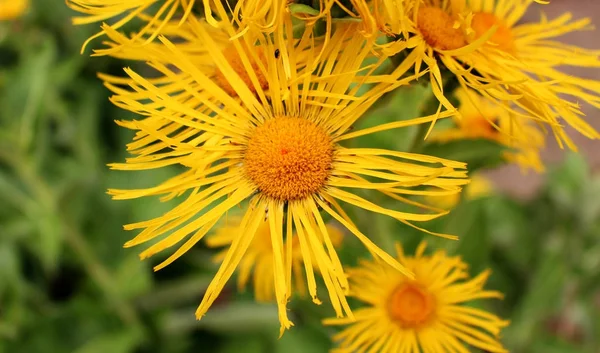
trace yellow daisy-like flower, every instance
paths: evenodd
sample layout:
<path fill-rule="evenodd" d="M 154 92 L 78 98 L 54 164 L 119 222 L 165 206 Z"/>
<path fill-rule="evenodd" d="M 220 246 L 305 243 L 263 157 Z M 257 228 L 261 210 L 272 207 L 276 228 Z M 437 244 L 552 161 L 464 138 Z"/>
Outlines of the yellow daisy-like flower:
<path fill-rule="evenodd" d="M 403 14 L 385 11 L 378 11 L 387 14 L 384 18 L 386 25 L 382 30 L 391 31 L 399 31 L 398 34 L 391 33 L 398 39 L 383 46 L 383 53 L 390 56 L 403 52 L 408 52 L 403 62 L 411 65 L 417 74 L 426 66 L 429 71 L 429 77 L 433 93 L 443 107 L 451 111 L 457 110 L 444 94 L 444 82 L 441 68 L 447 67 L 460 82 L 473 82 L 479 80 L 478 73 L 463 68 L 460 59 L 468 57 L 487 41 L 489 34 L 469 43 L 462 29 L 456 26 L 457 21 L 453 17 L 451 10 L 453 1 L 423 0 L 425 1 L 403 1 L 399 7 Z"/>
<path fill-rule="evenodd" d="M 76 25 L 83 25 L 111 20 L 110 28 L 114 30 L 118 30 L 134 19 L 140 19 L 147 22 L 137 34 L 138 39 L 147 34 L 146 43 L 150 42 L 154 39 L 161 33 L 161 29 L 177 16 L 179 23 L 183 23 L 190 14 L 194 6 L 195 0 L 136 0 L 132 1 L 114 0 L 66 0 L 69 7 L 74 10 L 85 15 L 79 16 L 73 18 L 72 22 Z M 81 49 L 82 54 L 87 45 L 94 39 L 106 34 L 106 29 L 103 30 L 86 40 Z"/>
<path fill-rule="evenodd" d="M 466 200 L 475 200 L 486 196 L 492 193 L 493 187 L 489 180 L 480 174 L 475 174 L 470 177 L 470 182 L 464 189 L 463 193 Z M 442 209 L 453 209 L 460 201 L 460 194 L 454 194 L 441 197 L 426 197 L 427 203 Z"/>
<path fill-rule="evenodd" d="M 271 231 L 268 221 L 264 220 L 258 227 L 254 238 L 238 267 L 238 289 L 242 290 L 247 286 L 251 273 L 256 301 L 264 302 L 272 302 L 275 298 L 273 260 L 274 254 L 271 242 Z M 292 244 L 284 244 L 284 247 L 290 246 L 292 250 L 291 260 L 295 283 L 292 291 L 301 295 L 306 295 L 306 284 L 302 270 L 303 260 L 303 255 L 300 249 L 299 239 L 297 235 L 291 235 Z M 231 246 L 232 242 L 237 238 L 240 220 L 235 220 L 222 227 L 218 228 L 216 233 L 205 241 L 209 247 L 220 247 Z M 341 230 L 335 226 L 327 224 L 326 229 L 334 249 L 341 245 L 343 239 Z M 215 257 L 216 261 L 222 262 L 228 251 L 224 250 Z M 311 259 L 314 269 L 318 271 L 317 262 L 313 255 Z"/>
<path fill-rule="evenodd" d="M 587 137 L 594 139 L 600 138 L 600 134 L 581 118 L 584 114 L 580 111 L 578 101 L 583 101 L 600 109 L 600 82 L 596 80 L 586 79 L 562 73 L 557 68 L 561 66 L 600 67 L 600 50 L 590 50 L 561 43 L 552 39 L 572 32 L 592 29 L 590 18 L 572 20 L 572 15 L 567 13 L 553 20 L 549 20 L 543 15 L 540 22 L 517 24 L 532 3 L 532 0 L 502 0 L 494 2 L 486 0 L 469 0 L 464 8 L 457 8 L 470 15 L 464 17 L 464 27 L 469 29 L 467 34 L 471 41 L 487 32 L 494 32 L 487 43 L 477 51 L 472 60 L 464 63 L 474 66 L 481 76 L 491 81 L 515 83 L 484 91 L 483 95 L 497 103 L 496 91 L 517 97 L 510 101 L 519 108 L 514 113 L 529 116 L 539 122 L 548 122 L 561 148 L 563 143 L 572 149 L 577 149 L 563 129 L 562 124 L 566 123 Z M 503 107 L 508 107 L 508 103 L 504 103 Z"/>
<path fill-rule="evenodd" d="M 456 0 L 450 1 L 426 0 L 421 2 L 405 3 L 404 8 L 411 24 L 409 38 L 388 44 L 386 51 L 389 55 L 408 49 L 412 50 L 408 57 L 414 62 L 417 73 L 423 63 L 429 67 L 433 92 L 443 106 L 452 111 L 453 106 L 443 94 L 441 67 L 447 68 L 463 88 L 473 90 L 517 116 L 534 120 L 549 125 L 560 145 L 567 144 L 570 148 L 576 149 L 571 140 L 566 134 L 561 124 L 566 123 L 589 138 L 599 138 L 599 134 L 581 118 L 583 114 L 576 103 L 564 99 L 565 95 L 600 108 L 600 82 L 567 75 L 557 70 L 558 65 L 566 65 L 586 67 L 600 67 L 599 52 L 562 44 L 551 39 L 561 35 L 591 28 L 589 19 L 571 21 L 571 14 L 566 14 L 549 22 L 545 17 L 538 23 L 516 24 L 534 0 Z"/>
<path fill-rule="evenodd" d="M 376 261 L 363 261 L 360 267 L 348 270 L 352 296 L 363 302 L 368 306 L 354 311 L 356 320 L 344 319 L 325 319 L 325 325 L 351 325 L 333 337 L 341 345 L 332 352 L 366 352 L 391 353 L 404 352 L 408 353 L 431 352 L 468 352 L 468 345 L 489 352 L 507 352 L 498 340 L 499 332 L 509 323 L 483 310 L 464 305 L 478 299 L 495 298 L 502 298 L 502 293 L 482 289 L 490 273 L 486 271 L 471 279 L 467 271 L 467 265 L 458 257 L 450 257 L 440 250 L 429 256 L 424 255 L 426 244 L 421 242 L 414 257 L 406 257 L 401 247 L 397 244 L 398 260 L 416 274 L 412 280 L 393 268 Z"/>
<path fill-rule="evenodd" d="M 25 13 L 29 6 L 29 0 L 0 0 L 0 21 L 7 20 L 11 20 L 19 17 Z"/>
<path fill-rule="evenodd" d="M 187 169 L 179 175 L 155 187 L 136 190 L 109 190 L 115 199 L 128 199 L 154 195 L 170 198 L 186 195 L 177 207 L 157 218 L 125 226 L 127 230 L 142 229 L 141 233 L 125 244 L 128 248 L 161 237 L 140 256 L 145 258 L 185 241 L 176 252 L 154 269 L 161 269 L 182 255 L 204 237 L 228 210 L 247 200 L 248 204 L 236 235 L 196 313 L 199 319 L 205 314 L 244 257 L 265 217 L 268 221 L 273 255 L 274 286 L 282 330 L 292 325 L 287 315 L 286 304 L 291 295 L 293 241 L 287 240 L 296 237 L 303 257 L 310 296 L 318 303 L 312 258 L 323 279 L 332 305 L 338 316 L 352 315 L 345 298 L 347 281 L 321 214 L 322 209 L 361 240 L 370 251 L 400 271 L 408 272 L 357 229 L 340 206 L 339 201 L 394 218 L 406 224 L 430 220 L 448 212 L 407 199 L 405 195 L 417 195 L 457 193 L 466 182 L 465 164 L 424 155 L 376 149 L 344 148 L 343 141 L 383 130 L 431 122 L 433 116 L 391 123 L 357 131 L 349 131 L 357 119 L 383 94 L 409 82 L 416 77 L 402 78 L 407 68 L 401 66 L 389 75 L 372 74 L 385 58 L 368 65 L 363 64 L 373 49 L 373 43 L 356 36 L 352 25 L 338 27 L 327 46 L 316 48 L 310 25 L 299 40 L 292 37 L 292 18 L 288 14 L 274 34 L 251 33 L 231 39 L 232 51 L 224 52 L 202 25 L 192 15 L 188 20 L 220 74 L 211 78 L 200 68 L 204 63 L 196 63 L 167 38 L 159 38 L 172 59 L 168 65 L 150 59 L 150 65 L 158 69 L 168 79 L 180 75 L 169 89 L 162 89 L 157 79 L 149 80 L 127 68 L 134 94 L 117 91 L 111 100 L 118 105 L 148 118 L 123 124 L 139 133 L 128 149 L 136 156 L 111 167 L 126 170 L 150 169 L 170 165 L 184 165 Z M 418 211 L 386 209 L 345 189 L 377 190 L 409 206 L 417 206 Z M 304 69 L 299 69 L 295 61 L 305 54 L 309 59 Z M 222 19 L 228 14 L 218 0 L 214 5 Z M 433 192 L 414 187 L 422 185 L 437 187 Z"/>
<path fill-rule="evenodd" d="M 416 0 L 374 0 L 370 1 L 364 0 L 350 0 L 356 12 L 355 17 L 359 18 L 366 24 L 364 28 L 369 28 L 373 31 L 365 31 L 371 35 L 377 30 L 389 36 L 397 36 L 402 35 L 406 40 L 410 37 L 409 33 L 414 26 L 407 14 L 407 10 L 416 4 Z M 542 4 L 547 4 L 548 0 L 532 0 Z M 439 0 L 435 0 L 431 2 L 437 6 L 441 4 Z"/>
<path fill-rule="evenodd" d="M 540 151 L 545 145 L 544 135 L 532 121 L 516 117 L 510 112 L 499 105 L 489 101 L 478 95 L 469 96 L 466 91 L 458 91 L 456 95 L 460 103 L 459 107 L 460 117 L 454 117 L 455 127 L 439 131 L 433 131 L 431 141 L 447 141 L 467 139 L 490 139 L 513 150 L 504 153 L 505 160 L 516 163 L 525 171 L 532 169 L 538 172 L 542 172 L 544 167 L 540 157 Z"/>

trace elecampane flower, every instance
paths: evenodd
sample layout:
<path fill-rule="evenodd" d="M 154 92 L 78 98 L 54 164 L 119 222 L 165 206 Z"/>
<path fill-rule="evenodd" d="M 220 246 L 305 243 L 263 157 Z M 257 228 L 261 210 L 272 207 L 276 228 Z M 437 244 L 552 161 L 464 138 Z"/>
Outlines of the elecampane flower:
<path fill-rule="evenodd" d="M 483 77 L 505 82 L 517 82 L 507 85 L 503 90 L 501 85 L 496 90 L 517 97 L 510 102 L 518 107 L 515 113 L 532 117 L 536 121 L 547 122 L 560 145 L 565 144 L 572 149 L 577 149 L 565 132 L 562 125 L 566 123 L 588 138 L 597 139 L 600 135 L 583 118 L 584 114 L 580 111 L 578 101 L 582 101 L 600 109 L 600 81 L 587 79 L 566 74 L 558 70 L 558 66 L 593 67 L 600 67 L 600 50 L 591 50 L 564 44 L 554 38 L 573 32 L 593 29 L 589 18 L 574 20 L 569 12 L 549 21 L 543 14 L 539 22 L 517 24 L 532 4 L 533 0 L 502 0 L 494 2 L 486 0 L 469 0 L 462 10 L 470 15 L 465 17 L 464 26 L 468 30 L 470 38 L 476 38 L 487 32 L 494 32 L 487 43 L 477 51 L 472 61 L 466 61 L 465 64 L 474 66 Z M 485 97 L 499 103 L 492 90 Z"/>
<path fill-rule="evenodd" d="M 411 26 L 414 26 L 406 10 L 416 5 L 419 0 L 350 0 L 356 12 L 356 17 L 360 18 L 363 22 L 367 23 L 366 28 L 371 28 L 373 31 L 367 31 L 367 35 L 372 35 L 375 30 L 378 30 L 389 36 L 402 36 L 408 40 Z M 443 3 L 439 0 L 434 0 L 430 2 L 439 7 Z M 549 1 L 541 0 L 532 0 L 546 5 Z"/>
<path fill-rule="evenodd" d="M 238 267 L 238 290 L 244 290 L 251 276 L 256 300 L 263 302 L 272 302 L 275 298 L 273 259 L 274 255 L 271 243 L 271 231 L 267 218 L 258 227 L 254 238 L 243 257 Z M 293 292 L 302 295 L 306 295 L 306 283 L 302 268 L 303 264 L 303 255 L 300 248 L 299 238 L 296 234 L 285 241 L 293 241 L 289 245 L 292 249 L 292 271 L 294 275 Z M 230 247 L 232 243 L 238 236 L 240 218 L 232 221 L 228 221 L 226 225 L 219 227 L 214 235 L 208 237 L 206 242 L 209 247 Z M 332 224 L 326 224 L 327 233 L 335 249 L 342 243 L 342 231 Z M 223 249 L 216 257 L 217 262 L 222 262 L 228 251 Z M 313 256 L 311 260 L 314 270 L 318 271 L 317 261 Z M 284 244 L 285 248 L 289 244 Z"/>
<path fill-rule="evenodd" d="M 491 298 L 502 298 L 502 293 L 483 289 L 490 272 L 486 271 L 473 278 L 469 278 L 466 264 L 458 257 L 450 257 L 440 250 L 429 256 L 424 254 L 427 245 L 421 242 L 414 257 L 404 256 L 401 246 L 397 245 L 398 258 L 402 264 L 413 271 L 415 275 L 414 279 L 410 279 L 395 269 L 378 261 L 362 261 L 359 267 L 348 270 L 351 287 L 351 295 L 367 305 L 362 308 L 354 311 L 356 321 L 346 318 L 328 319 L 323 322 L 327 325 L 343 325 L 348 327 L 334 336 L 334 340 L 339 342 L 339 347 L 331 351 L 340 353 L 365 352 L 392 353 L 403 352 L 409 353 L 432 352 L 469 352 L 468 347 L 473 347 L 488 352 L 507 352 L 498 340 L 501 329 L 509 324 L 495 315 L 480 309 L 466 305 L 475 300 Z"/>
<path fill-rule="evenodd" d="M 586 136 L 594 139 L 600 136 L 591 126 L 582 119 L 583 114 L 576 102 L 568 99 L 583 101 L 600 108 L 600 82 L 564 74 L 556 68 L 560 65 L 587 67 L 600 67 L 599 51 L 580 48 L 563 44 L 552 39 L 561 35 L 591 28 L 589 19 L 572 21 L 569 13 L 549 22 L 544 16 L 539 23 L 516 24 L 534 0 L 456 0 L 448 1 L 426 0 L 421 2 L 406 2 L 404 8 L 411 22 L 409 39 L 396 41 L 387 45 L 386 51 L 390 55 L 410 49 L 409 57 L 418 73 L 423 63 L 431 70 L 430 76 L 433 92 L 443 106 L 451 110 L 455 108 L 444 95 L 441 69 L 446 67 L 464 89 L 473 90 L 517 116 L 546 124 L 552 131 L 559 145 L 567 144 L 572 149 L 576 148 L 564 130 L 563 123 L 567 124 Z"/>
<path fill-rule="evenodd" d="M 130 91 L 115 88 L 114 103 L 147 118 L 120 124 L 138 132 L 129 149 L 135 156 L 125 163 L 112 165 L 114 169 L 133 170 L 148 169 L 180 164 L 188 168 L 183 173 L 155 187 L 136 190 L 109 190 L 115 199 L 128 199 L 159 194 L 166 199 L 184 197 L 177 207 L 157 218 L 129 225 L 124 228 L 143 230 L 125 246 L 158 240 L 140 255 L 145 258 L 185 241 L 169 258 L 154 268 L 161 269 L 182 255 L 204 237 L 228 210 L 245 201 L 249 201 L 236 235 L 196 313 L 199 319 L 205 314 L 244 257 L 266 216 L 270 229 L 275 293 L 282 330 L 292 325 L 287 315 L 286 304 L 291 295 L 293 245 L 298 243 L 303 258 L 309 295 L 318 303 L 314 266 L 320 272 L 337 315 L 352 315 L 344 295 L 349 286 L 320 211 L 326 212 L 361 240 L 371 252 L 401 271 L 408 272 L 357 229 L 340 205 L 339 201 L 394 218 L 409 225 L 438 217 L 448 212 L 407 199 L 407 195 L 445 195 L 459 192 L 466 181 L 465 164 L 429 156 L 378 149 L 344 148 L 343 141 L 382 130 L 432 122 L 434 116 L 396 122 L 357 131 L 349 131 L 357 119 L 383 94 L 414 79 L 410 76 L 400 79 L 406 72 L 406 66 L 401 66 L 389 75 L 372 74 L 386 59 L 380 58 L 367 65 L 363 63 L 373 50 L 373 42 L 356 35 L 352 24 L 339 26 L 326 46 L 316 46 L 312 27 L 308 26 L 300 39 L 293 39 L 291 18 L 288 14 L 273 36 L 251 31 L 231 40 L 232 51 L 224 50 L 193 15 L 188 18 L 219 75 L 209 77 L 203 68 L 206 63 L 195 61 L 166 38 L 159 38 L 173 59 L 168 65 L 150 59 L 150 65 L 158 70 L 170 84 L 168 90 L 160 86 L 161 78 L 146 79 L 128 68 Z M 353 189 L 377 190 L 407 206 L 415 206 L 419 211 L 387 209 L 353 193 Z M 228 15 L 219 1 L 214 3 L 222 18 Z M 301 69 L 296 62 L 302 56 L 308 57 Z M 436 187 L 434 191 L 421 189 L 420 185 Z M 226 28 L 228 33 L 235 34 L 236 28 Z"/>

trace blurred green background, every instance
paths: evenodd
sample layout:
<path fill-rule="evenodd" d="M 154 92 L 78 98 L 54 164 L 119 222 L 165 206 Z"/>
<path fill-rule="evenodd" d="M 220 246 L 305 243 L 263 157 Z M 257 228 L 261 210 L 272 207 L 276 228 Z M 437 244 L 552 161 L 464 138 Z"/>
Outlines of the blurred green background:
<path fill-rule="evenodd" d="M 110 58 L 79 55 L 80 44 L 95 30 L 95 26 L 73 27 L 70 22 L 71 11 L 59 0 L 36 0 L 23 18 L 0 23 L 0 352 L 144 353 L 149 352 L 271 352 L 276 353 L 325 352 L 333 346 L 329 338 L 336 329 L 322 327 L 319 320 L 334 314 L 327 305 L 319 307 L 297 298 L 289 305 L 295 327 L 278 340 L 278 325 L 275 306 L 255 303 L 250 293 L 238 293 L 230 286 L 201 322 L 196 321 L 193 314 L 216 267 L 211 260 L 212 252 L 199 245 L 166 269 L 154 274 L 150 268 L 168 254 L 144 261 L 138 259 L 139 248 L 123 249 L 121 245 L 135 234 L 123 232 L 121 225 L 159 215 L 173 205 L 152 199 L 115 202 L 104 193 L 108 187 L 141 187 L 154 184 L 179 171 L 174 168 L 138 174 L 108 170 L 105 164 L 126 158 L 124 145 L 133 137 L 129 131 L 117 127 L 112 120 L 135 118 L 111 105 L 96 72 L 121 74 L 124 66 L 133 65 Z M 364 231 L 389 251 L 394 240 L 400 240 L 410 252 L 423 237 L 434 247 L 446 247 L 450 253 L 460 253 L 471 265 L 472 275 L 488 267 L 494 271 L 487 288 L 505 292 L 505 300 L 481 304 L 513 322 L 504 332 L 502 340 L 511 351 L 534 353 L 600 353 L 600 175 L 593 175 L 583 157 L 569 154 L 562 164 L 549 167 L 544 185 L 535 196 L 523 202 L 498 193 L 462 203 L 449 215 L 426 226 L 462 236 L 458 243 L 419 233 L 392 220 L 354 211 L 351 215 Z M 424 92 L 422 86 L 400 91 L 370 113 L 378 122 L 415 117 Z M 364 138 L 355 143 L 407 150 L 415 131 L 407 129 Z M 443 148 L 446 157 L 468 160 L 474 166 L 488 166 L 499 161 L 488 148 Z M 340 252 L 345 263 L 352 264 L 366 252 L 350 235 Z"/>

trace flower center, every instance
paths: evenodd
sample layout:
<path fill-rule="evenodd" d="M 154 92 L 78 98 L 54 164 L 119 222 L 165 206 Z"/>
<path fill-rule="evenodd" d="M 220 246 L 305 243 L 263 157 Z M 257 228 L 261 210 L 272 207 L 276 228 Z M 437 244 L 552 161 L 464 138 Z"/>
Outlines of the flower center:
<path fill-rule="evenodd" d="M 254 94 L 256 94 L 256 89 L 250 77 L 249 73 L 246 69 L 236 47 L 232 43 L 223 50 L 223 54 L 229 64 L 239 76 L 241 80 L 250 90 Z M 216 83 L 227 93 L 232 97 L 237 97 L 238 95 L 236 91 L 221 70 L 216 69 L 215 76 Z M 267 79 L 260 69 L 259 65 L 246 50 L 247 56 L 250 61 L 252 69 L 256 76 L 260 87 L 265 90 L 270 86 Z M 255 51 L 259 60 L 265 65 L 266 60 L 263 51 L 260 47 L 256 46 L 250 49 Z M 228 77 L 232 80 L 236 78 Z M 241 45 L 245 48 L 245 45 Z"/>
<path fill-rule="evenodd" d="M 510 29 L 505 25 L 503 21 L 498 18 L 494 15 L 489 13 L 479 12 L 474 14 L 471 24 L 472 29 L 475 33 L 475 39 L 479 38 L 485 34 L 493 25 L 499 25 L 496 31 L 489 40 L 493 45 L 499 49 L 509 53 L 514 53 L 515 47 L 513 35 Z"/>
<path fill-rule="evenodd" d="M 286 201 L 300 199 L 318 191 L 324 184 L 329 175 L 333 158 L 333 145 L 326 131 L 312 122 L 302 118 L 286 117 L 278 117 L 267 121 L 256 129 L 249 141 L 244 160 L 246 174 L 257 186 L 262 193 L 274 199 Z"/>
<path fill-rule="evenodd" d="M 409 328 L 415 328 L 425 323 L 431 318 L 435 308 L 434 298 L 429 293 L 416 283 L 404 283 L 397 288 L 392 294 L 389 301 L 388 306 L 389 313 L 392 319 L 398 322 L 402 327 Z"/>
<path fill-rule="evenodd" d="M 454 28 L 454 21 L 451 16 L 442 9 L 438 7 L 420 7 L 417 19 L 417 26 L 425 41 L 433 48 L 441 50 L 451 50 L 458 49 L 466 45 L 466 40 L 464 35 L 460 28 Z"/>

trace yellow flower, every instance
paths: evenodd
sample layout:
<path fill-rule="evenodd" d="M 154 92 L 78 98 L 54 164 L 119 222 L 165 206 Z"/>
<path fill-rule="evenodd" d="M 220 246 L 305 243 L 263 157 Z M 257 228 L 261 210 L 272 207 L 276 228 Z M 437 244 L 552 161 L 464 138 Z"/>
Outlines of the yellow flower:
<path fill-rule="evenodd" d="M 371 31 L 365 31 L 367 35 L 371 35 L 378 30 L 389 36 L 394 36 L 401 35 L 405 38 L 409 38 L 409 33 L 414 26 L 413 18 L 408 16 L 407 10 L 415 6 L 418 1 L 414 0 L 374 0 L 370 1 L 364 0 L 350 0 L 357 13 L 348 12 L 366 23 L 365 28 L 371 29 Z M 548 4 L 547 0 L 532 0 L 539 3 Z M 433 2 L 430 1 L 431 4 L 439 4 L 439 1 Z"/>
<path fill-rule="evenodd" d="M 166 38 L 160 38 L 171 58 L 169 65 L 150 59 L 150 65 L 165 76 L 148 80 L 132 70 L 126 69 L 133 92 L 115 89 L 114 103 L 148 118 L 121 124 L 138 132 L 129 149 L 134 156 L 125 163 L 112 165 L 114 169 L 135 170 L 156 168 L 171 165 L 183 165 L 186 169 L 179 175 L 155 187 L 136 190 L 109 190 L 115 199 L 128 199 L 162 194 L 165 199 L 186 196 L 177 207 L 157 218 L 125 226 L 127 230 L 142 229 L 141 233 L 125 245 L 129 247 L 162 237 L 140 255 L 145 258 L 185 241 L 176 252 L 154 269 L 161 269 L 182 255 L 204 237 L 228 210 L 247 200 L 248 204 L 235 237 L 196 313 L 198 319 L 205 314 L 244 257 L 265 217 L 268 221 L 273 255 L 274 285 L 282 331 L 292 325 L 287 315 L 286 304 L 291 295 L 293 242 L 283 241 L 296 235 L 304 261 L 309 294 L 318 303 L 313 263 L 320 272 L 337 316 L 352 315 L 345 297 L 347 281 L 321 214 L 323 210 L 359 238 L 371 252 L 401 271 L 408 272 L 357 229 L 340 206 L 339 201 L 394 218 L 406 224 L 431 220 L 447 212 L 407 199 L 406 195 L 448 194 L 459 192 L 466 179 L 465 164 L 434 157 L 387 150 L 343 147 L 343 141 L 379 131 L 431 122 L 434 116 L 390 123 L 362 130 L 350 131 L 357 119 L 383 94 L 413 80 L 414 76 L 402 78 L 407 68 L 401 67 L 386 75 L 372 74 L 385 58 L 368 65 L 362 64 L 372 51 L 373 42 L 356 35 L 353 25 L 339 26 L 326 46 L 317 48 L 310 25 L 299 40 L 292 37 L 292 17 L 286 15 L 282 24 L 273 35 L 250 32 L 231 40 L 232 50 L 224 52 L 201 23 L 191 15 L 188 20 L 211 59 L 210 64 L 195 61 Z M 345 188 L 377 190 L 394 199 L 416 207 L 416 211 L 387 209 L 351 192 Z M 202 65 L 216 66 L 219 74 L 210 78 L 203 72 Z M 222 19 L 228 15 L 219 1 L 214 5 Z M 303 68 L 297 65 L 298 57 L 309 57 Z M 435 186 L 435 191 L 425 191 L 414 186 Z M 170 84 L 160 86 L 163 78 Z M 237 29 L 226 28 L 229 34 Z"/>
<path fill-rule="evenodd" d="M 7 20 L 11 20 L 19 17 L 25 13 L 29 6 L 29 0 L 0 0 L 0 21 Z"/>
<path fill-rule="evenodd" d="M 490 273 L 486 271 L 471 279 L 467 271 L 467 265 L 458 257 L 450 257 L 440 250 L 429 256 L 423 255 L 427 244 L 421 242 L 414 257 L 405 257 L 401 247 L 397 245 L 399 261 L 415 273 L 415 279 L 410 279 L 395 269 L 376 261 L 363 261 L 361 266 L 348 271 L 351 287 L 351 295 L 368 305 L 355 311 L 356 322 L 349 319 L 328 319 L 323 322 L 327 325 L 351 325 L 333 337 L 341 346 L 333 352 L 368 352 L 389 353 L 404 352 L 408 353 L 431 352 L 468 352 L 468 345 L 489 352 L 507 352 L 498 340 L 499 332 L 509 323 L 483 310 L 464 305 L 478 299 L 493 298 L 502 298 L 502 293 L 482 289 Z"/>
<path fill-rule="evenodd" d="M 461 28 L 455 26 L 456 22 L 450 9 L 452 2 L 444 1 L 442 5 L 438 0 L 426 0 L 422 1 L 401 1 L 403 14 L 397 13 L 391 18 L 392 12 L 384 11 L 386 23 L 389 27 L 388 31 L 402 31 L 397 34 L 391 33 L 398 39 L 383 46 L 383 53 L 390 56 L 403 52 L 407 52 L 403 64 L 411 65 L 418 75 L 423 69 L 424 64 L 429 72 L 429 79 L 433 93 L 443 107 L 455 113 L 456 109 L 444 94 L 442 68 L 447 67 L 460 83 L 467 82 L 474 82 L 479 79 L 476 72 L 463 68 L 460 59 L 468 57 L 487 41 L 486 36 L 469 43 Z"/>
<path fill-rule="evenodd" d="M 471 176 L 470 183 L 465 187 L 463 192 L 466 200 L 474 200 L 488 195 L 493 191 L 493 187 L 489 180 L 483 176 L 478 174 Z M 452 209 L 460 202 L 460 194 L 452 194 L 442 197 L 426 197 L 427 203 L 442 209 Z"/>
<path fill-rule="evenodd" d="M 271 243 L 271 228 L 265 219 L 258 227 L 254 238 L 239 264 L 238 289 L 242 290 L 246 287 L 251 273 L 256 300 L 263 302 L 272 302 L 275 297 L 273 261 L 274 252 Z M 286 239 L 284 246 L 290 246 L 292 252 L 291 259 L 295 282 L 292 292 L 297 292 L 302 296 L 306 294 L 306 284 L 302 271 L 303 259 L 298 236 L 293 234 L 291 239 Z M 207 245 L 211 247 L 218 247 L 231 246 L 232 242 L 237 238 L 240 219 L 235 219 L 224 226 L 218 228 L 217 232 L 206 240 Z M 326 228 L 333 247 L 336 248 L 342 244 L 342 232 L 335 226 L 327 224 Z M 217 261 L 222 262 L 228 251 L 224 250 L 215 257 Z M 318 271 L 316 259 L 311 255 L 311 260 L 314 270 Z"/>
<path fill-rule="evenodd" d="M 540 22 L 517 24 L 532 3 L 532 0 L 502 0 L 494 2 L 479 0 L 470 0 L 461 10 L 469 15 L 464 16 L 464 25 L 471 41 L 488 33 L 493 33 L 488 42 L 476 52 L 470 60 L 466 60 L 465 64 L 472 65 L 487 82 L 501 82 L 509 84 L 484 91 L 484 96 L 496 103 L 501 103 L 496 93 L 514 97 L 509 101 L 518 108 L 513 110 L 505 103 L 501 104 L 506 108 L 522 116 L 532 117 L 534 121 L 548 123 L 561 147 L 565 144 L 572 149 L 576 148 L 561 126 L 565 123 L 589 138 L 598 139 L 600 134 L 581 118 L 585 115 L 579 109 L 578 101 L 584 101 L 595 107 L 600 109 L 600 81 L 581 78 L 563 73 L 558 70 L 558 66 L 600 67 L 600 50 L 590 50 L 561 43 L 553 39 L 572 32 L 592 29 L 590 18 L 572 20 L 572 16 L 569 12 L 550 21 L 543 15 Z"/>
<path fill-rule="evenodd" d="M 136 34 L 136 39 L 147 35 L 146 44 L 155 39 L 161 32 L 163 26 L 180 14 L 179 23 L 183 23 L 190 14 L 194 6 L 195 0 L 138 0 L 134 1 L 112 0 L 66 0 L 69 7 L 74 10 L 85 15 L 79 16 L 73 18 L 72 22 L 76 25 L 81 25 L 107 21 L 111 21 L 110 28 L 114 30 L 118 30 L 131 21 L 135 19 L 140 19 L 146 22 L 145 26 Z M 106 34 L 106 30 L 104 29 L 94 35 L 84 42 L 81 50 L 82 54 L 88 43 L 94 39 Z"/>
<path fill-rule="evenodd" d="M 589 50 L 563 44 L 552 40 L 560 35 L 591 28 L 589 19 L 571 21 L 571 14 L 566 14 L 549 22 L 545 17 L 538 23 L 516 24 L 534 0 L 459 0 L 447 1 L 425 0 L 421 2 L 405 2 L 403 7 L 409 20 L 407 30 L 410 34 L 406 40 L 398 40 L 387 45 L 385 51 L 389 56 L 404 50 L 411 50 L 408 58 L 419 72 L 423 63 L 429 67 L 433 93 L 444 107 L 450 110 L 455 109 L 443 93 L 441 67 L 447 68 L 463 88 L 476 91 L 487 99 L 520 117 L 548 124 L 560 145 L 567 144 L 571 149 L 575 147 L 562 126 L 563 122 L 590 138 L 599 138 L 599 134 L 581 118 L 583 114 L 575 101 L 565 100 L 564 94 L 575 100 L 583 101 L 600 108 L 600 82 L 564 74 L 556 69 L 560 65 L 591 67 L 600 67 L 599 51 Z"/>
<path fill-rule="evenodd" d="M 540 151 L 545 145 L 545 139 L 543 134 L 532 121 L 516 116 L 501 106 L 475 94 L 471 95 L 466 91 L 460 90 L 456 94 L 460 103 L 459 107 L 460 117 L 454 117 L 455 127 L 438 131 L 434 130 L 431 137 L 431 141 L 448 141 L 466 139 L 489 139 L 512 149 L 504 153 L 504 159 L 518 164 L 524 172 L 531 169 L 542 173 L 544 167 L 540 157 Z"/>

